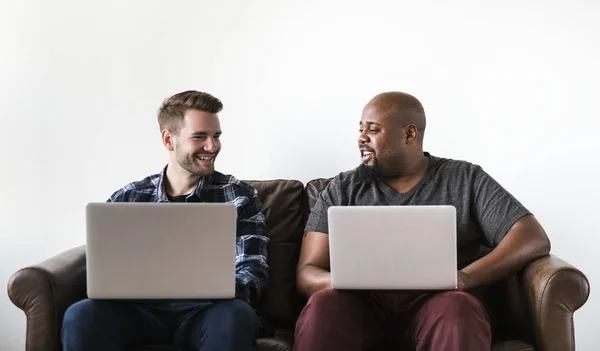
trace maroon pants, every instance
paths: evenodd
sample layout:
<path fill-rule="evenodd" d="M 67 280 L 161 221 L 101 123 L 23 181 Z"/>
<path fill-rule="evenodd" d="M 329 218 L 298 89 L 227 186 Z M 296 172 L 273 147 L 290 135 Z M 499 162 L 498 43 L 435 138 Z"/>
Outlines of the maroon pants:
<path fill-rule="evenodd" d="M 431 294 L 413 293 L 376 293 L 348 292 L 326 289 L 312 295 L 296 323 L 294 351 L 359 351 L 372 349 L 433 351 L 437 350 L 452 351 L 485 351 L 491 349 L 491 326 L 485 307 L 477 298 L 465 292 L 451 291 Z"/>

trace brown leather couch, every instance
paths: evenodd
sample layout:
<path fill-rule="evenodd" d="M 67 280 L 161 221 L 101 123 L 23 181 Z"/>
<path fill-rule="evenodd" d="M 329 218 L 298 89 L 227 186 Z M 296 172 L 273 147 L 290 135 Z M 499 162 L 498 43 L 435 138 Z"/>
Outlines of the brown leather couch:
<path fill-rule="evenodd" d="M 538 259 L 529 265 L 523 271 L 504 282 L 485 288 L 482 297 L 490 309 L 493 321 L 494 345 L 492 350 L 574 350 L 574 336 L 573 313 L 585 303 L 589 295 L 589 282 L 583 273 L 559 258 L 552 255 Z M 302 238 L 304 224 L 317 195 L 327 185 L 328 179 L 316 179 L 304 186 L 300 181 L 288 180 L 248 181 L 257 188 L 263 202 L 268 230 L 271 240 L 269 248 L 270 287 L 261 307 L 274 330 L 257 341 L 256 350 L 281 351 L 292 350 L 294 323 L 306 301 L 296 291 L 295 270 Z M 63 315 L 68 306 L 86 297 L 85 247 L 81 246 L 59 254 L 40 263 L 19 270 L 9 280 L 8 293 L 12 302 L 27 314 L 26 351 L 57 351 L 61 349 L 60 331 Z M 153 346 L 138 350 L 171 350 L 167 347 Z M 481 254 L 487 254 L 487 250 L 482 247 Z"/>

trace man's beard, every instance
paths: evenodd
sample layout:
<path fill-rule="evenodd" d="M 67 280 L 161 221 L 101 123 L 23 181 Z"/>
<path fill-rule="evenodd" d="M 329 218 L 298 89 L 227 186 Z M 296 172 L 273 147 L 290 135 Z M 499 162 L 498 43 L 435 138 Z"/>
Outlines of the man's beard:
<path fill-rule="evenodd" d="M 381 171 L 378 166 L 377 159 L 374 158 L 372 166 L 367 165 L 363 162 L 357 169 L 357 173 L 359 181 L 366 182 L 371 182 L 377 179 L 381 178 Z"/>
<path fill-rule="evenodd" d="M 176 159 L 179 165 L 184 169 L 191 174 L 195 176 L 202 176 L 209 175 L 213 172 L 214 168 L 214 163 L 210 170 L 202 168 L 196 161 L 196 157 L 192 154 L 192 155 L 185 154 L 180 152 L 176 149 Z"/>

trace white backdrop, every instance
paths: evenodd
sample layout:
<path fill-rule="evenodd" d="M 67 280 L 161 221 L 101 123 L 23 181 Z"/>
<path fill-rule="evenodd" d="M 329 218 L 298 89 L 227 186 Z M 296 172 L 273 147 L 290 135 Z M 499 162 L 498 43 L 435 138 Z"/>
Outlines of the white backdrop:
<path fill-rule="evenodd" d="M 396 89 L 414 94 L 423 102 L 429 120 L 424 147 L 435 155 L 468 160 L 481 165 L 536 214 L 551 238 L 553 253 L 582 269 L 591 280 L 592 294 L 587 304 L 575 315 L 577 350 L 597 350 L 600 345 L 595 319 L 599 306 L 593 289 L 599 281 L 597 201 L 600 196 L 597 125 L 600 72 L 600 3 L 586 0 L 485 2 L 477 1 L 301 1 L 132 1 L 0 0 L 0 114 L 3 130 L 0 140 L 1 181 L 0 202 L 0 280 L 4 285 L 15 270 L 84 243 L 84 205 L 90 201 L 102 201 L 124 184 L 160 170 L 166 161 L 156 121 L 156 111 L 163 98 L 186 89 L 206 90 L 221 98 L 225 106 L 221 115 L 224 148 L 217 162 L 218 169 L 244 179 L 294 178 L 304 181 L 330 176 L 358 165 L 360 155 L 356 149 L 357 127 L 363 105 L 376 93 Z M 0 297 L 0 350 L 24 350 L 25 315 L 9 302 L 4 289 Z"/>

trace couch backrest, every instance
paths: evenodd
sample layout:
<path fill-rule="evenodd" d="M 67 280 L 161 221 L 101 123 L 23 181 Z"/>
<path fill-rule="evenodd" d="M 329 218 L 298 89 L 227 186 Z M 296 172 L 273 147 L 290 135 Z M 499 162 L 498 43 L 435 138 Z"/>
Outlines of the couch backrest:
<path fill-rule="evenodd" d="M 277 328 L 293 329 L 297 318 L 304 305 L 305 301 L 297 291 L 296 284 L 296 270 L 304 228 L 306 212 L 304 185 L 300 181 L 292 180 L 272 180 L 258 181 L 252 180 L 246 182 L 255 187 L 262 202 L 266 219 L 267 232 L 270 238 L 268 249 L 268 263 L 270 267 L 270 282 L 267 296 L 261 303 L 260 310 L 266 313 L 270 323 Z"/>

